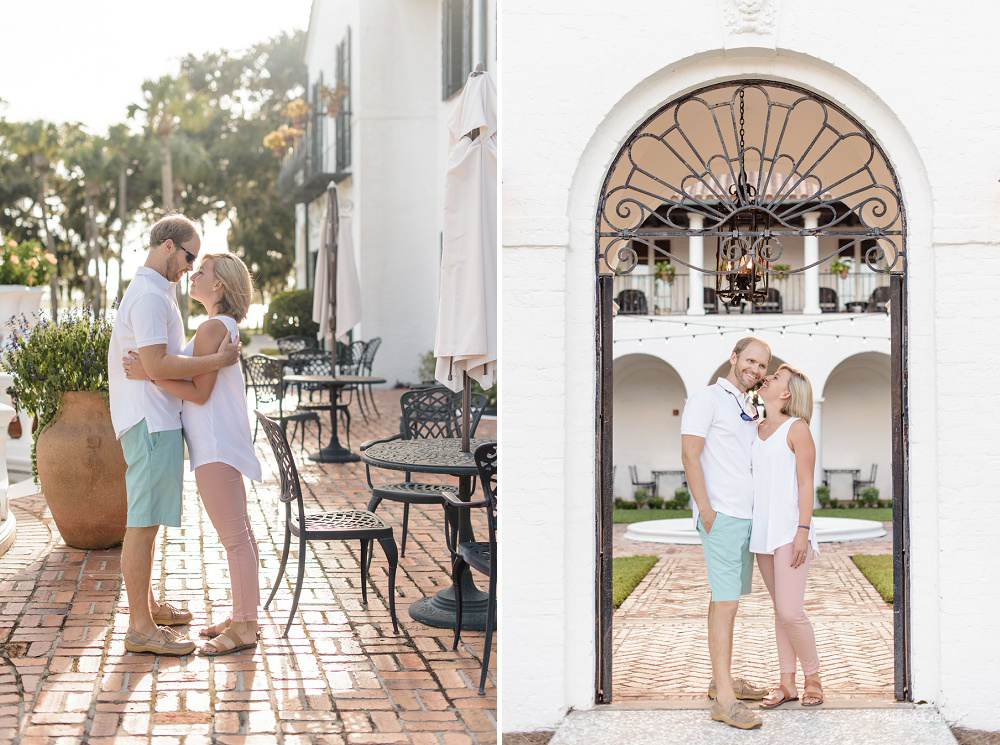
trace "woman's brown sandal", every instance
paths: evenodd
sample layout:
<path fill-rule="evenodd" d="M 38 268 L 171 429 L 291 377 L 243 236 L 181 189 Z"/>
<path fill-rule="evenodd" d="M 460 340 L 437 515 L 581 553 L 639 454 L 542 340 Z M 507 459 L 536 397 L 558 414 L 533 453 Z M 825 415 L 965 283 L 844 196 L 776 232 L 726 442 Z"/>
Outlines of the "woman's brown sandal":
<path fill-rule="evenodd" d="M 231 623 L 231 619 L 228 618 L 213 625 L 208 626 L 204 628 L 199 632 L 199 636 L 205 638 L 213 638 L 219 635 L 229 627 Z"/>
<path fill-rule="evenodd" d="M 814 679 L 810 680 L 807 676 L 805 683 L 803 695 L 801 703 L 802 706 L 817 706 L 824 703 L 824 696 L 822 687 L 820 682 Z"/>
<path fill-rule="evenodd" d="M 797 696 L 792 696 L 788 690 L 780 684 L 770 692 L 759 704 L 759 709 L 774 709 L 786 703 L 799 700 Z M 774 699 L 776 693 L 781 693 L 781 699 Z"/>
<path fill-rule="evenodd" d="M 223 632 L 212 639 L 205 645 L 201 646 L 198 651 L 203 656 L 218 656 L 232 654 L 243 650 L 255 648 L 260 638 L 259 630 L 251 643 L 246 643 L 231 627 L 225 629 Z"/>

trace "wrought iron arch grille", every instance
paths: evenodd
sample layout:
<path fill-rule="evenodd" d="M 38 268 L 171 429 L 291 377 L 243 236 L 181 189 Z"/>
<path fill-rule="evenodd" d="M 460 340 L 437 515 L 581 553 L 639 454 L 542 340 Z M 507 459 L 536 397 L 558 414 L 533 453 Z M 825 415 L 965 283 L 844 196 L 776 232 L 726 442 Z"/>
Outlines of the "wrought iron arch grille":
<path fill-rule="evenodd" d="M 695 266 L 663 246 L 663 238 L 699 236 L 716 239 L 719 259 L 753 266 L 766 277 L 783 254 L 782 240 L 789 236 L 836 236 L 845 240 L 817 260 L 783 273 L 798 273 L 827 261 L 859 243 L 867 266 L 877 273 L 903 274 L 905 266 L 905 215 L 895 174 L 878 143 L 853 117 L 826 99 L 797 87 L 777 82 L 754 80 L 716 84 L 692 93 L 657 110 L 628 138 L 613 162 L 602 189 L 597 216 L 597 270 L 599 274 L 629 274 L 638 262 L 637 245 L 651 247 L 657 257 L 712 276 L 731 272 L 716 261 L 710 266 Z M 816 224 L 807 227 L 805 216 L 811 215 Z"/>
<path fill-rule="evenodd" d="M 892 441 L 893 545 L 895 692 L 897 700 L 913 700 L 910 679 L 908 485 L 906 218 L 897 177 L 880 145 L 854 117 L 821 96 L 786 83 L 746 79 L 707 86 L 659 108 L 628 138 L 611 164 L 600 194 L 596 218 L 597 322 L 597 497 L 598 561 L 595 630 L 597 637 L 596 702 L 611 703 L 613 466 L 612 350 L 614 277 L 632 272 L 639 260 L 637 246 L 694 271 L 718 277 L 732 272 L 719 265 L 744 260 L 763 275 L 800 273 L 826 262 L 847 248 L 860 247 L 867 268 L 890 276 L 892 360 Z M 801 267 L 773 269 L 783 252 L 782 239 L 791 236 L 838 236 L 837 248 Z M 716 260 L 711 267 L 695 266 L 673 252 L 674 243 L 664 239 L 694 236 L 716 239 Z"/>

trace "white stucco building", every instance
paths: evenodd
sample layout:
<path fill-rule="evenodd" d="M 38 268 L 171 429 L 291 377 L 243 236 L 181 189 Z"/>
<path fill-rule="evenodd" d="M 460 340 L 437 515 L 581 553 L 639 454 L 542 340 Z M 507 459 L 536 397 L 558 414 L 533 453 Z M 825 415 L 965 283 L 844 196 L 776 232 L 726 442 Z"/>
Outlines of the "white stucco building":
<path fill-rule="evenodd" d="M 350 216 L 362 295 L 362 318 L 354 338 L 383 338 L 373 372 L 391 383 L 415 381 L 419 357 L 433 348 L 436 325 L 444 179 L 448 140 L 445 122 L 460 89 L 478 61 L 496 77 L 496 6 L 494 0 L 404 0 L 400 2 L 349 0 L 313 0 L 306 51 L 308 71 L 307 100 L 314 105 L 305 134 L 284 167 L 279 187 L 287 200 L 296 203 L 296 287 L 312 287 L 327 184 L 337 183 L 343 215 Z M 322 86 L 343 92 L 338 113 L 330 117 L 321 99 Z"/>
<path fill-rule="evenodd" d="M 501 621 L 506 639 L 501 664 L 503 731 L 554 728 L 570 708 L 591 708 L 598 699 L 598 523 L 601 404 L 614 395 L 614 448 L 643 448 L 618 427 L 623 411 L 663 439 L 663 461 L 674 459 L 673 413 L 696 386 L 706 385 L 748 326 L 770 341 L 776 356 L 809 372 L 820 404 L 821 449 L 828 468 L 893 459 L 849 426 L 852 418 L 889 415 L 903 454 L 880 471 L 880 490 L 904 502 L 908 511 L 907 698 L 932 702 L 951 721 L 973 728 L 1000 729 L 1000 716 L 988 684 L 1000 660 L 1000 648 L 991 644 L 1000 611 L 1000 559 L 992 546 L 1000 530 L 1000 506 L 993 483 L 1000 410 L 994 377 L 1000 363 L 992 289 L 1000 272 L 999 240 L 993 218 L 1000 202 L 1000 154 L 996 147 L 1000 98 L 988 83 L 1000 73 L 991 35 L 1000 18 L 996 5 L 976 0 L 952 6 L 849 2 L 829 5 L 771 0 L 729 0 L 669 5 L 643 0 L 610 6 L 592 0 L 539 4 L 512 0 L 503 7 L 503 201 L 504 489 Z M 684 299 L 661 302 L 640 265 L 614 291 L 645 282 L 646 312 L 613 320 L 611 392 L 596 386 L 601 335 L 598 290 L 599 211 L 629 139 L 674 103 L 717 85 L 735 91 L 746 80 L 807 95 L 842 113 L 884 154 L 885 166 L 872 179 L 892 186 L 905 211 L 896 247 L 906 258 L 891 267 L 905 278 L 904 309 L 850 318 L 854 313 L 817 315 L 818 285 L 839 281 L 821 273 L 788 293 L 783 315 L 697 314 L 686 318 L 712 327 L 717 336 L 709 342 L 682 325 L 692 278 L 675 285 Z M 808 263 L 812 248 L 789 236 L 781 261 L 795 267 Z M 870 390 L 895 384 L 903 397 L 899 413 Z M 822 320 L 812 337 L 791 334 L 791 320 Z M 686 237 L 677 234 L 672 254 L 691 261 Z M 627 462 L 619 462 L 616 490 L 627 494 Z M 819 257 L 840 249 L 820 236 Z M 889 345 L 890 325 L 898 323 L 896 338 L 901 347 Z M 651 401 L 642 389 L 664 391 L 662 400 Z M 644 225 L 637 220 L 621 228 L 627 235 Z M 766 328 L 788 325 L 784 338 Z M 707 237 L 702 255 L 715 258 Z M 892 489 L 892 467 L 902 488 Z"/>

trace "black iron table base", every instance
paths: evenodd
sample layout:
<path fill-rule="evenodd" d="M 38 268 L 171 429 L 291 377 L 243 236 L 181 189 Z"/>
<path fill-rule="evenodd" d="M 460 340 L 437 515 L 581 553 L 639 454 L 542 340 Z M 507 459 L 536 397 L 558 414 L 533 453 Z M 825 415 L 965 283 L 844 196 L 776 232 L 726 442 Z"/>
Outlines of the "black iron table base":
<path fill-rule="evenodd" d="M 468 453 L 461 452 L 459 438 L 442 438 L 429 440 L 404 440 L 373 445 L 364 452 L 363 459 L 372 466 L 394 470 L 450 475 L 459 477 L 458 496 L 465 501 L 470 500 L 472 480 L 477 472 L 473 454 L 478 446 L 488 440 L 472 439 Z M 454 590 L 450 583 L 434 595 L 417 600 L 410 605 L 409 614 L 414 620 L 433 627 L 454 629 L 456 613 Z M 474 582 L 471 569 L 467 569 L 462 578 L 463 621 L 462 630 L 485 630 L 488 594 L 477 588 Z M 469 510 L 461 510 L 458 527 L 459 540 L 474 540 Z"/>

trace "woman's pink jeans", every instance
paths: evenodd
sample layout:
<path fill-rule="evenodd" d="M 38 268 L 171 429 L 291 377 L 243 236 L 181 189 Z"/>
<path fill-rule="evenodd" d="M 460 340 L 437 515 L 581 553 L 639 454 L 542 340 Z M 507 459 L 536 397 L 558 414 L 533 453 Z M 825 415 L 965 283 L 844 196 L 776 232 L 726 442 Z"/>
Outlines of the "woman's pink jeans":
<path fill-rule="evenodd" d="M 804 599 L 808 568 L 813 550 L 808 549 L 806 562 L 796 568 L 792 568 L 792 543 L 775 549 L 773 556 L 768 554 L 756 554 L 758 566 L 775 607 L 775 632 L 780 674 L 794 674 L 796 670 L 796 657 L 801 663 L 803 673 L 808 676 L 819 672 L 819 662 L 813 628 L 804 611 Z"/>
<path fill-rule="evenodd" d="M 232 589 L 233 607 L 231 618 L 235 622 L 256 621 L 260 604 L 259 577 L 259 557 L 257 545 L 248 516 L 246 494 L 242 474 L 236 469 L 224 463 L 215 462 L 196 467 L 195 476 L 202 501 L 227 554 Z"/>

